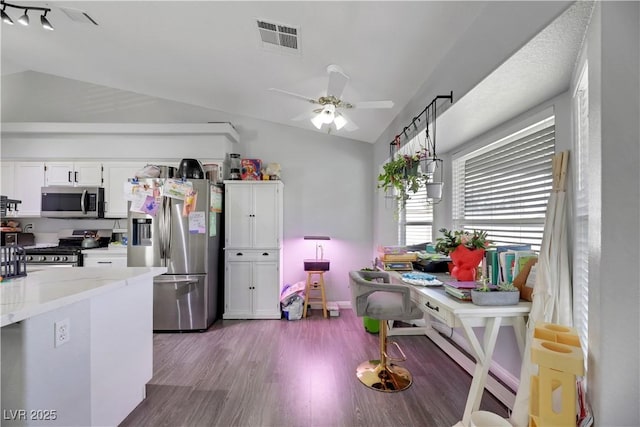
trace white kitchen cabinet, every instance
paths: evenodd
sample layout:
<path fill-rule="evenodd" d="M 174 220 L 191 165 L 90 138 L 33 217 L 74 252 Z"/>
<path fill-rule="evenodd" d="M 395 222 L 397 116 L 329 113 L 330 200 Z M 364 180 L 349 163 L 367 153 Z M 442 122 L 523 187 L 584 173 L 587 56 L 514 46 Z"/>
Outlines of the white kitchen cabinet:
<path fill-rule="evenodd" d="M 124 194 L 124 184 L 146 165 L 146 162 L 105 162 L 103 165 L 103 170 L 105 193 L 105 217 L 110 218 L 125 218 L 128 216 L 127 207 L 127 201 Z"/>
<path fill-rule="evenodd" d="M 234 250 L 225 252 L 226 265 L 225 270 L 225 309 L 223 319 L 277 319 L 281 318 L 279 299 L 280 277 L 280 254 L 276 251 Z"/>
<path fill-rule="evenodd" d="M 99 250 L 95 250 L 93 251 L 89 250 L 87 251 L 83 251 L 83 267 L 127 267 L 127 256 L 126 252 L 118 253 L 106 253 Z"/>
<path fill-rule="evenodd" d="M 283 184 L 279 181 L 225 181 L 225 197 L 224 201 L 225 221 L 225 310 L 223 318 L 230 319 L 276 319 L 281 317 L 279 303 L 280 289 L 282 281 L 282 261 L 281 248 L 283 233 Z"/>
<path fill-rule="evenodd" d="M 46 162 L 46 177 L 45 182 L 46 186 L 62 185 L 67 186 L 103 186 L 102 166 L 102 162 Z"/>
<path fill-rule="evenodd" d="M 14 182 L 13 186 L 14 188 L 13 195 L 6 195 L 14 199 L 21 200 L 22 203 L 18 205 L 18 211 L 16 216 L 20 217 L 27 216 L 40 216 L 41 206 L 41 187 L 44 186 L 45 176 L 44 162 L 14 162 Z"/>
<path fill-rule="evenodd" d="M 1 171 L 0 180 L 0 194 L 8 197 L 9 198 L 14 198 L 14 181 L 15 167 L 14 162 L 10 161 L 2 161 L 0 164 Z"/>
<path fill-rule="evenodd" d="M 283 216 L 283 185 L 281 181 L 225 181 L 225 247 L 232 248 L 279 248 L 282 240 Z"/>

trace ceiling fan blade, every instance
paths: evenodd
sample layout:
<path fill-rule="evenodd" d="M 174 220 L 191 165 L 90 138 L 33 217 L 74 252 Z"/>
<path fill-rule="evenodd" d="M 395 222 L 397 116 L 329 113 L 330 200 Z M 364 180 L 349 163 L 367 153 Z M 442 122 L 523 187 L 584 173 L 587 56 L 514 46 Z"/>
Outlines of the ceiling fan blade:
<path fill-rule="evenodd" d="M 302 121 L 307 119 L 311 120 L 310 119 L 316 115 L 312 112 L 307 111 L 303 113 L 302 113 L 297 116 L 294 117 L 290 120 L 295 121 Z"/>
<path fill-rule="evenodd" d="M 340 98 L 345 88 L 349 78 L 342 70 L 339 66 L 335 65 L 330 65 L 327 67 L 327 71 L 329 74 L 329 79 L 327 92 L 327 96 L 333 96 L 338 99 Z"/>
<path fill-rule="evenodd" d="M 347 122 L 344 127 L 345 130 L 348 131 L 354 131 L 359 129 L 359 127 L 355 124 L 351 118 L 342 112 L 339 113 L 347 120 Z"/>
<path fill-rule="evenodd" d="M 384 101 L 368 101 L 355 103 L 351 104 L 352 108 L 361 109 L 373 109 L 392 108 L 394 105 L 393 101 L 388 100 Z"/>
<path fill-rule="evenodd" d="M 270 91 L 272 91 L 280 93 L 299 99 L 315 104 L 320 104 L 317 100 L 310 97 L 290 92 L 275 88 L 269 88 Z"/>

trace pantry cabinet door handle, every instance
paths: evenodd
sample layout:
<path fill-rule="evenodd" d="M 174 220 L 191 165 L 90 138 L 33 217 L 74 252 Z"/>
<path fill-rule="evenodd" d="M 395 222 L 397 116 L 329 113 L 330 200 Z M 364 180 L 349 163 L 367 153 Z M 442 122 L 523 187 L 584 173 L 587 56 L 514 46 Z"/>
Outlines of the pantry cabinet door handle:
<path fill-rule="evenodd" d="M 68 172 L 68 182 L 70 183 L 72 182 L 71 177 L 71 173 L 73 172 L 69 171 Z"/>
<path fill-rule="evenodd" d="M 261 255 L 265 256 L 269 256 L 269 253 L 267 252 L 265 252 Z"/>
<path fill-rule="evenodd" d="M 78 172 L 76 172 L 78 171 L 74 172 L 74 180 L 77 184 L 78 180 L 78 176 L 77 178 Z"/>
<path fill-rule="evenodd" d="M 112 264 L 112 261 L 99 261 L 96 263 L 101 264 Z"/>
<path fill-rule="evenodd" d="M 235 255 L 238 256 L 243 256 L 243 253 L 239 252 Z"/>

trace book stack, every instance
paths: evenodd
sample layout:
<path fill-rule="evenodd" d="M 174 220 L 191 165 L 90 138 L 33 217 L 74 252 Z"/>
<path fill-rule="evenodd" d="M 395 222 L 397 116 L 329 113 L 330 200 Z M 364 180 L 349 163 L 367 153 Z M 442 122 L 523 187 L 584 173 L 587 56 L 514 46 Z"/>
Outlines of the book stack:
<path fill-rule="evenodd" d="M 447 294 L 457 299 L 465 301 L 471 301 L 471 290 L 476 288 L 478 285 L 478 283 L 474 281 L 459 281 L 455 282 L 444 282 L 444 289 Z"/>
<path fill-rule="evenodd" d="M 530 245 L 527 244 L 523 245 L 504 245 L 490 248 L 485 251 L 485 258 L 482 264 L 482 272 L 484 277 L 488 278 L 490 283 L 494 285 L 502 283 L 512 283 L 514 279 L 525 264 L 531 259 L 537 257 L 536 252 L 532 251 Z"/>
<path fill-rule="evenodd" d="M 417 254 L 414 252 L 407 252 L 406 247 L 399 247 L 385 246 L 379 248 L 379 266 L 386 271 L 392 270 L 397 271 L 413 271 L 413 266 L 412 262 L 417 260 Z"/>

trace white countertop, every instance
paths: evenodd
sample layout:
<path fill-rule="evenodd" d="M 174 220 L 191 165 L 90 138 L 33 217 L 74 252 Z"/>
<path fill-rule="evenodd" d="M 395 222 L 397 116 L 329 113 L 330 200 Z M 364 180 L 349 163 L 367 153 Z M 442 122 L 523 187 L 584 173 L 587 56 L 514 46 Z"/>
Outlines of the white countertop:
<path fill-rule="evenodd" d="M 118 268 L 84 267 L 82 268 L 64 268 L 43 270 L 30 273 L 25 277 L 6 280 L 0 283 L 0 326 L 4 326 L 101 294 L 130 284 L 130 279 L 139 278 L 146 276 L 151 277 L 165 273 L 167 267 L 124 267 Z"/>

